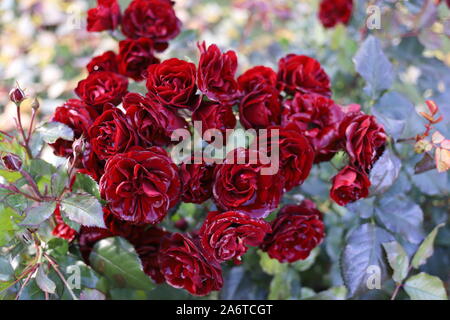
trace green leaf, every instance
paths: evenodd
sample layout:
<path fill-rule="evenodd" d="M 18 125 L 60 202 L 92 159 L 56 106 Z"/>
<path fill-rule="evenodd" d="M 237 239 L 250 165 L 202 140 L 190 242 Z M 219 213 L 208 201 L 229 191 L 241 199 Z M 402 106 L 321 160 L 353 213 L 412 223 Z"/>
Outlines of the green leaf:
<path fill-rule="evenodd" d="M 38 270 L 37 274 L 36 275 L 36 282 L 40 289 L 43 291 L 51 294 L 55 293 L 56 286 L 55 284 L 45 273 L 43 265 L 41 265 Z"/>
<path fill-rule="evenodd" d="M 370 172 L 370 183 L 371 181 L 370 194 L 373 195 L 382 194 L 388 190 L 394 183 L 398 177 L 400 172 L 401 166 L 401 162 L 393 153 L 388 147 L 382 155 L 376 162 L 374 166 Z"/>
<path fill-rule="evenodd" d="M 408 241 L 415 244 L 420 243 L 423 239 L 424 235 L 422 226 L 423 222 L 423 213 L 421 207 L 410 199 L 402 195 L 392 197 L 383 197 L 375 209 L 375 217 L 388 229 L 394 233 L 403 236 Z"/>
<path fill-rule="evenodd" d="M 104 294 L 100 291 L 96 289 L 94 289 L 86 288 L 85 290 L 84 288 L 80 295 L 80 300 L 106 300 L 106 298 Z"/>
<path fill-rule="evenodd" d="M 374 36 L 370 35 L 362 44 L 354 58 L 355 67 L 357 72 L 366 80 L 367 84 L 366 90 L 371 97 L 376 97 L 383 91 L 391 88 L 394 80 L 394 71 L 391 63 L 383 52 L 380 41 Z"/>
<path fill-rule="evenodd" d="M 75 182 L 73 186 L 73 190 L 83 191 L 89 194 L 94 196 L 98 199 L 100 199 L 100 196 L 99 187 L 96 181 L 89 176 L 84 174 L 78 173 L 77 173 Z"/>
<path fill-rule="evenodd" d="M 105 228 L 103 217 L 103 213 L 101 205 L 99 201 L 94 197 L 90 195 L 71 195 L 71 196 L 62 200 L 61 204 L 61 208 L 67 215 L 70 219 L 82 225 L 87 226 L 94 226 L 102 228 Z"/>
<path fill-rule="evenodd" d="M 131 288 L 145 290 L 153 289 L 155 286 L 148 276 L 143 272 L 141 262 L 132 245 L 122 238 L 118 237 L 113 237 L 98 241 L 90 255 L 90 262 L 94 270 L 108 278 L 111 281 L 119 288 Z"/>
<path fill-rule="evenodd" d="M 300 260 L 291 264 L 293 268 L 300 272 L 308 270 L 314 263 L 316 259 L 320 252 L 320 248 L 318 247 L 317 247 L 313 249 L 307 259 L 303 260 Z"/>
<path fill-rule="evenodd" d="M 36 131 L 40 133 L 41 136 L 44 141 L 50 144 L 55 143 L 59 139 L 71 141 L 74 139 L 74 134 L 72 129 L 66 125 L 62 123 L 58 122 L 48 122 L 37 128 Z"/>
<path fill-rule="evenodd" d="M 51 176 L 51 189 L 53 196 L 58 197 L 61 195 L 65 188 L 69 183 L 69 178 L 67 172 L 63 169 L 64 170 L 59 170 Z"/>
<path fill-rule="evenodd" d="M 369 267 L 378 267 L 380 271 L 381 281 L 387 278 L 387 270 L 382 249 L 382 243 L 394 240 L 392 236 L 384 230 L 369 223 L 360 226 L 352 231 L 348 239 L 341 258 L 341 270 L 344 283 L 348 289 L 351 297 L 364 292 L 368 290 L 367 282 L 370 275 L 369 271 Z"/>
<path fill-rule="evenodd" d="M 391 242 L 383 243 L 383 246 L 387 254 L 388 260 L 389 263 L 394 272 L 393 275 L 393 279 L 396 283 L 400 283 L 408 276 L 409 259 L 405 251 L 401 245 L 396 241 Z"/>
<path fill-rule="evenodd" d="M 443 282 L 439 278 L 422 272 L 422 273 L 411 277 L 405 282 L 404 287 L 405 290 L 412 300 L 447 300 L 447 294 L 445 290 Z"/>
<path fill-rule="evenodd" d="M 417 269 L 420 266 L 424 264 L 428 258 L 432 256 L 434 250 L 433 249 L 434 241 L 440 228 L 444 226 L 444 224 L 439 224 L 439 225 L 435 227 L 432 231 L 424 240 L 418 249 L 414 256 L 412 260 L 412 266 Z"/>
<path fill-rule="evenodd" d="M 6 170 L 7 169 L 0 169 L 0 176 L 2 177 L 8 182 L 12 183 L 20 179 L 22 176 L 19 172 Z"/>
<path fill-rule="evenodd" d="M 345 300 L 347 295 L 347 290 L 345 286 L 341 286 L 337 287 L 331 288 L 325 291 L 320 292 L 317 294 L 307 298 L 304 299 L 307 300 Z"/>
<path fill-rule="evenodd" d="M 12 209 L 10 208 L 2 208 L 0 205 L 0 247 L 5 245 L 9 243 L 14 235 L 14 231 L 17 229 L 15 221 L 18 217 L 17 213 Z"/>
<path fill-rule="evenodd" d="M 21 223 L 21 225 L 28 226 L 38 226 L 43 222 L 45 221 L 52 215 L 56 208 L 56 203 L 54 202 L 42 202 L 35 206 L 28 209 L 27 209 L 25 218 Z"/>
<path fill-rule="evenodd" d="M 9 261 L 4 257 L 1 257 L 0 255 L 0 281 L 5 282 L 12 280 L 13 280 L 14 272 L 14 271 Z"/>
<path fill-rule="evenodd" d="M 271 259 L 268 254 L 264 252 L 259 250 L 258 253 L 260 257 L 260 265 L 264 272 L 270 275 L 274 275 L 282 273 L 286 271 L 289 265 L 280 263 L 279 261 L 275 259 Z"/>
<path fill-rule="evenodd" d="M 301 294 L 300 287 L 300 279 L 298 273 L 291 269 L 287 269 L 285 272 L 276 274 L 273 278 L 270 284 L 270 289 L 268 297 L 269 300 L 281 300 L 294 299 L 299 298 Z"/>

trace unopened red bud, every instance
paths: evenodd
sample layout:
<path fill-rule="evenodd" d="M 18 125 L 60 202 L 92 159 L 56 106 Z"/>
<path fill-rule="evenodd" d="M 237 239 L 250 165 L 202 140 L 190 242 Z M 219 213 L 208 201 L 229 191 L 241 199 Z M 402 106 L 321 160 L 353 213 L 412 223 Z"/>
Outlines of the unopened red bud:
<path fill-rule="evenodd" d="M 10 153 L 2 157 L 2 161 L 4 165 L 8 170 L 13 171 L 19 171 L 22 167 L 22 161 L 17 155 L 13 154 Z"/>
<path fill-rule="evenodd" d="M 25 94 L 22 89 L 20 89 L 17 85 L 17 87 L 11 90 L 9 94 L 10 98 L 10 100 L 16 104 L 20 104 L 25 98 Z"/>
<path fill-rule="evenodd" d="M 85 149 L 85 144 L 84 140 L 80 138 L 80 139 L 75 140 L 72 145 L 72 148 L 75 155 L 82 155 Z"/>

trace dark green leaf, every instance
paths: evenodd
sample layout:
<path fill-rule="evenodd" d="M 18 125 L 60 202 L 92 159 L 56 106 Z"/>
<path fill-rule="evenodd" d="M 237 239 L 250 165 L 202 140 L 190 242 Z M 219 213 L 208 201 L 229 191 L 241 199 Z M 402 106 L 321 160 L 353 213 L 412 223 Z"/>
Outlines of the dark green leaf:
<path fill-rule="evenodd" d="M 370 178 L 371 184 L 370 191 L 371 195 L 381 194 L 387 191 L 394 183 L 398 177 L 400 172 L 401 167 L 401 163 L 399 159 L 395 156 L 389 148 L 384 151 L 384 152 L 380 158 L 379 158 L 370 172 Z"/>
<path fill-rule="evenodd" d="M 372 224 L 364 224 L 353 230 L 349 236 L 342 255 L 341 264 L 341 271 L 344 282 L 349 291 L 350 296 L 354 296 L 368 290 L 367 282 L 369 274 L 369 267 L 378 267 L 380 272 L 381 280 L 387 279 L 387 270 L 382 248 L 382 243 L 392 241 L 393 237 L 388 233 L 382 229 Z"/>
<path fill-rule="evenodd" d="M 444 226 L 444 224 L 440 224 L 433 229 L 431 233 L 427 236 L 419 247 L 412 260 L 412 266 L 417 269 L 417 268 L 426 263 L 427 259 L 433 255 L 433 251 L 434 241 L 440 228 Z"/>
<path fill-rule="evenodd" d="M 76 194 L 64 199 L 61 203 L 61 208 L 67 215 L 70 219 L 82 225 L 87 226 L 94 226 L 102 228 L 106 228 L 103 219 L 103 213 L 101 205 L 99 201 L 94 197 L 90 195 L 76 195 Z"/>
<path fill-rule="evenodd" d="M 37 274 L 36 275 L 36 282 L 40 289 L 45 292 L 51 294 L 55 293 L 56 286 L 54 282 L 46 275 L 43 265 L 41 265 L 38 270 Z"/>
<path fill-rule="evenodd" d="M 99 273 L 105 276 L 119 288 L 131 288 L 145 290 L 149 290 L 153 288 L 154 284 L 147 275 L 143 272 L 141 263 L 132 245 L 122 238 L 116 237 L 112 238 L 108 238 L 98 242 L 90 255 L 91 266 Z"/>
<path fill-rule="evenodd" d="M 75 182 L 73 186 L 73 190 L 83 191 L 89 194 L 94 196 L 98 199 L 100 199 L 99 187 L 98 186 L 97 182 L 94 180 L 89 176 L 84 174 L 79 173 L 76 175 L 76 179 Z"/>
<path fill-rule="evenodd" d="M 386 252 L 388 259 L 389 264 L 394 271 L 392 279 L 397 283 L 401 283 L 406 277 L 408 273 L 409 261 L 408 256 L 402 246 L 396 241 L 391 242 L 383 243 L 383 246 Z"/>
<path fill-rule="evenodd" d="M 28 209 L 27 209 L 25 218 L 21 223 L 21 225 L 28 226 L 38 226 L 43 222 L 45 221 L 52 215 L 56 208 L 56 203 L 54 202 L 43 202 L 39 203 L 35 206 Z"/>

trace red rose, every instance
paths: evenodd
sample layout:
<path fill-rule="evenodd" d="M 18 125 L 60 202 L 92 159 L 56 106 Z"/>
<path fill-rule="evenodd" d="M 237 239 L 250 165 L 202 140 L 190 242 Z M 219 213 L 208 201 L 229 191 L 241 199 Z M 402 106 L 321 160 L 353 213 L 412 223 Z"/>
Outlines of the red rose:
<path fill-rule="evenodd" d="M 203 42 L 199 47 L 201 55 L 198 66 L 198 72 L 197 76 L 199 89 L 210 99 L 216 101 L 223 101 L 232 102 L 239 96 L 237 81 L 234 79 L 238 64 L 236 53 L 233 51 L 229 51 L 223 54 L 215 44 L 211 45 L 206 50 L 206 44 Z"/>
<path fill-rule="evenodd" d="M 277 89 L 273 87 L 264 86 L 247 94 L 240 102 L 239 111 L 240 121 L 244 128 L 248 129 L 252 128 L 257 129 L 263 129 L 273 125 L 279 125 L 281 121 L 281 98 Z"/>
<path fill-rule="evenodd" d="M 194 163 L 194 158 L 191 158 L 191 163 L 182 163 L 180 166 L 180 175 L 183 188 L 181 201 L 188 203 L 196 203 L 200 204 L 212 197 L 212 188 L 215 164 L 198 163 Z"/>
<path fill-rule="evenodd" d="M 320 4 L 319 14 L 319 18 L 322 24 L 326 28 L 331 28 L 335 26 L 339 23 L 343 23 L 346 26 L 349 22 L 352 14 L 353 4 L 353 0 L 323 0 Z"/>
<path fill-rule="evenodd" d="M 52 234 L 57 237 L 70 241 L 74 239 L 77 234 L 77 232 L 64 222 L 64 221 L 61 215 L 60 206 L 58 203 L 57 205 L 54 212 L 54 216 L 56 224 L 55 228 L 53 229 Z"/>
<path fill-rule="evenodd" d="M 151 39 L 145 38 L 140 38 L 136 40 L 132 39 L 123 40 L 119 42 L 119 55 L 118 57 L 120 73 L 137 81 L 140 81 L 144 79 L 144 74 L 149 65 L 159 63 L 159 60 L 153 55 L 154 49 L 154 43 Z"/>
<path fill-rule="evenodd" d="M 270 153 L 272 149 L 271 146 L 272 139 L 277 138 L 278 142 L 281 172 L 284 178 L 285 183 L 284 186 L 285 191 L 289 191 L 303 183 L 309 175 L 313 164 L 315 155 L 314 150 L 307 138 L 299 131 L 298 127 L 293 124 L 290 124 L 285 127 L 270 127 L 268 130 L 268 134 L 259 138 L 254 140 L 253 145 L 255 149 L 262 138 L 262 142 L 258 149 L 263 152 Z M 278 130 L 278 135 L 273 131 L 271 130 Z"/>
<path fill-rule="evenodd" d="M 223 285 L 223 280 L 220 265 L 216 262 L 207 258 L 203 252 L 196 239 L 179 233 L 175 233 L 162 240 L 159 256 L 160 269 L 164 276 L 167 283 L 176 288 L 182 288 L 194 295 L 203 296 L 214 290 L 220 290 Z"/>
<path fill-rule="evenodd" d="M 290 54 L 279 60 L 278 83 L 279 89 L 292 96 L 299 92 L 303 94 L 315 93 L 327 97 L 331 97 L 330 78 L 322 68 L 319 62 L 312 58 L 304 55 Z"/>
<path fill-rule="evenodd" d="M 95 110 L 81 101 L 76 99 L 70 99 L 61 106 L 56 109 L 50 121 L 60 122 L 70 127 L 74 133 L 74 139 L 78 139 L 83 135 L 88 136 L 88 131 L 98 114 Z M 56 142 L 49 145 L 54 149 L 54 153 L 59 156 L 66 157 L 70 157 L 73 153 L 72 147 L 73 141 L 67 141 L 59 138 Z"/>
<path fill-rule="evenodd" d="M 192 121 L 200 121 L 202 125 L 202 136 L 208 129 L 216 129 L 220 131 L 224 139 L 223 143 L 226 143 L 226 133 L 227 129 L 234 129 L 236 125 L 236 118 L 233 112 L 231 105 L 218 103 L 213 101 L 203 101 L 199 107 L 195 109 L 192 115 Z"/>
<path fill-rule="evenodd" d="M 177 129 L 184 128 L 186 129 L 188 126 L 187 122 L 174 111 L 164 107 L 158 102 L 135 93 L 128 93 L 123 100 L 123 105 L 126 110 L 127 117 L 134 128 L 139 140 L 139 145 L 143 147 L 158 146 L 166 146 L 172 143 L 171 138 L 172 133 Z"/>
<path fill-rule="evenodd" d="M 146 85 L 149 92 L 148 93 L 150 97 L 159 100 L 164 106 L 178 108 L 189 108 L 193 109 L 197 107 L 200 102 L 200 97 L 197 93 L 196 78 L 196 68 L 194 64 L 175 58 L 163 61 L 161 64 L 155 64 L 148 67 L 147 74 L 147 81 Z"/>
<path fill-rule="evenodd" d="M 22 168 L 23 163 L 19 156 L 18 156 L 15 154 L 9 153 L 1 157 L 1 163 L 7 170 L 12 171 L 20 171 Z"/>
<path fill-rule="evenodd" d="M 230 211 L 241 211 L 255 218 L 265 217 L 271 213 L 278 205 L 281 197 L 284 182 L 281 176 L 277 174 L 273 175 L 263 175 L 261 171 L 264 168 L 269 171 L 270 164 L 261 164 L 260 160 L 261 156 L 258 151 L 239 148 L 230 152 L 223 164 L 217 165 L 215 172 L 215 181 L 213 187 L 213 193 L 215 202 L 220 209 Z"/>
<path fill-rule="evenodd" d="M 375 117 L 363 114 L 362 112 L 348 113 L 339 127 L 339 132 L 345 144 L 345 149 L 349 156 L 351 162 L 354 166 L 363 168 L 365 170 L 370 170 L 372 166 L 383 152 L 387 137 L 382 125 L 378 124 Z"/>
<path fill-rule="evenodd" d="M 339 205 L 343 206 L 351 202 L 354 202 L 362 198 L 366 198 L 369 193 L 369 188 L 371 184 L 368 175 L 363 171 L 351 166 L 345 166 L 332 180 L 332 188 L 330 192 L 330 197 Z"/>
<path fill-rule="evenodd" d="M 160 222 L 171 208 L 178 202 L 180 194 L 180 179 L 178 173 L 178 169 L 164 149 L 157 147 L 152 147 L 146 150 L 137 149 L 122 154 L 118 154 L 111 158 L 107 161 L 104 174 L 100 180 L 100 191 L 103 198 L 108 202 L 111 212 L 122 220 L 135 224 L 155 224 Z"/>
<path fill-rule="evenodd" d="M 112 51 L 108 51 L 103 54 L 92 59 L 87 66 L 88 73 L 92 73 L 98 71 L 108 71 L 116 73 L 118 72 L 118 68 L 117 55 Z"/>
<path fill-rule="evenodd" d="M 116 0 L 97 0 L 98 6 L 95 8 L 89 9 L 87 15 L 87 30 L 90 32 L 99 32 L 107 30 L 113 30 L 117 27 L 120 22 L 121 18 L 120 7 Z"/>
<path fill-rule="evenodd" d="M 265 86 L 276 87 L 277 83 L 277 75 L 275 71 L 271 68 L 263 66 L 257 66 L 248 70 L 238 78 L 239 89 L 243 92 L 248 93 Z"/>
<path fill-rule="evenodd" d="M 272 228 L 272 233 L 267 236 L 261 248 L 272 258 L 284 263 L 285 262 L 291 263 L 299 260 L 303 260 L 307 258 L 312 250 L 320 244 L 324 237 L 324 225 L 321 219 L 321 213 L 311 201 L 305 200 L 299 205 L 288 205 L 282 208 L 275 219 L 271 224 Z"/>
<path fill-rule="evenodd" d="M 114 108 L 105 111 L 98 117 L 91 127 L 89 131 L 90 142 L 93 150 L 97 155 L 100 160 L 105 160 L 118 153 L 123 153 L 127 151 L 132 147 L 138 145 L 138 138 L 137 134 L 131 126 L 124 114 L 119 108 Z"/>
<path fill-rule="evenodd" d="M 88 78 L 79 82 L 75 92 L 85 103 L 94 107 L 102 111 L 104 104 L 110 103 L 116 106 L 122 102 L 122 97 L 126 94 L 128 86 L 128 79 L 118 74 L 112 72 L 103 71 L 91 73 Z"/>
<path fill-rule="evenodd" d="M 270 224 L 261 219 L 253 219 L 246 214 L 235 211 L 223 212 L 215 211 L 208 214 L 201 228 L 199 236 L 203 247 L 206 253 L 220 263 L 226 261 L 233 260 L 235 264 L 241 264 L 241 257 L 248 250 L 248 246 L 258 246 L 263 242 L 265 235 L 271 231 Z"/>
<path fill-rule="evenodd" d="M 156 42 L 166 42 L 176 37 L 180 33 L 181 21 L 177 18 L 171 1 L 167 0 L 133 0 L 125 11 L 122 22 L 122 31 L 127 38 L 135 39 L 143 37 L 144 38 L 149 38 Z"/>
<path fill-rule="evenodd" d="M 291 100 L 285 102 L 282 117 L 282 124 L 287 125 L 294 122 L 310 141 L 314 148 L 316 153 L 316 157 L 315 162 L 329 161 L 340 148 L 339 124 L 344 116 L 344 114 L 340 107 L 332 100 L 318 95 L 303 95 L 299 93 Z"/>

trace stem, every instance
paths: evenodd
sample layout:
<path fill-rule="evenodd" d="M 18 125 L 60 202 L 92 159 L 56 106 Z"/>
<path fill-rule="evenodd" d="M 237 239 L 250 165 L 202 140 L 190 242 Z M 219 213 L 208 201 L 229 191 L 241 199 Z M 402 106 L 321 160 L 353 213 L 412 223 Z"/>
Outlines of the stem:
<path fill-rule="evenodd" d="M 75 300 L 79 300 L 73 292 L 63 275 L 60 271 L 57 264 L 53 260 L 50 256 L 44 253 L 44 255 L 47 259 L 52 267 L 60 278 L 68 290 L 74 301 Z"/>
<path fill-rule="evenodd" d="M 5 189 L 10 191 L 14 194 L 19 194 L 27 198 L 37 202 L 42 202 L 43 199 L 41 199 L 31 195 L 24 192 L 23 192 L 16 187 L 11 185 L 10 186 L 2 184 L 0 184 L 0 188 Z"/>
<path fill-rule="evenodd" d="M 403 285 L 403 281 L 401 282 L 396 284 L 396 287 L 391 297 L 391 300 L 395 300 L 400 290 L 400 289 Z M 408 268 L 407 275 L 409 274 L 412 269 L 412 265 L 411 264 Z M 408 276 L 404 277 L 407 278 L 407 277 Z"/>
<path fill-rule="evenodd" d="M 11 139 L 14 139 L 14 137 L 6 132 L 2 130 L 0 130 L 0 134 L 2 134 Z"/>
<path fill-rule="evenodd" d="M 40 192 L 38 187 L 36 183 L 29 173 L 22 169 L 18 171 L 22 174 L 22 175 L 27 181 L 36 195 L 41 199 L 43 198 L 42 194 Z"/>
<path fill-rule="evenodd" d="M 35 109 L 33 107 L 32 112 L 32 116 L 29 128 L 28 133 L 26 144 L 28 145 L 31 139 L 32 131 L 36 116 L 37 113 Z"/>
<path fill-rule="evenodd" d="M 34 265 L 31 269 L 27 277 L 19 290 L 19 291 L 16 296 L 15 300 L 17 300 L 19 299 L 21 294 L 22 294 L 23 290 L 31 279 L 32 276 L 35 270 L 37 269 L 38 265 Z"/>

